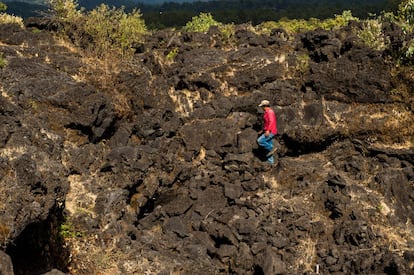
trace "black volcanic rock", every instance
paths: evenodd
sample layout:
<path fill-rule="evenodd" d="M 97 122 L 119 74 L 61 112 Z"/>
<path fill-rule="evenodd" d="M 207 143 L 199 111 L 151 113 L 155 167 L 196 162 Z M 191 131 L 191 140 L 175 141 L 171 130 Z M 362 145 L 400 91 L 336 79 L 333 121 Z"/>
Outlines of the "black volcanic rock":
<path fill-rule="evenodd" d="M 102 60 L 85 59 L 81 49 L 63 44 L 54 37 L 53 26 L 44 21 L 28 21 L 26 26 L 40 28 L 40 33 L 14 26 L 0 26 L 0 50 L 8 64 L 0 70 L 0 212 L 0 238 L 3 251 L 1 273 L 10 274 L 9 255 L 17 274 L 29 272 L 33 266 L 41 273 L 54 272 L 92 274 L 101 273 L 140 274 L 148 273 L 215 274 L 311 274 L 318 268 L 321 273 L 351 274 L 362 273 L 408 274 L 412 272 L 413 228 L 413 134 L 414 124 L 410 68 L 396 72 L 392 59 L 361 44 L 347 28 L 336 31 L 312 31 L 287 39 L 284 30 L 275 30 L 270 36 L 255 33 L 244 26 L 238 26 L 234 43 L 223 47 L 219 46 L 217 29 L 204 34 L 160 31 L 148 36 L 142 47 L 127 64 L 119 64 L 113 59 L 104 66 L 97 66 Z M 263 162 L 263 153 L 256 143 L 262 114 L 257 106 L 263 98 L 271 101 L 278 118 L 278 165 L 270 166 Z M 309 56 L 308 66 L 298 67 L 298 55 Z M 174 46 L 179 50 L 172 61 L 164 57 Z M 397 28 L 388 29 L 398 47 Z"/>

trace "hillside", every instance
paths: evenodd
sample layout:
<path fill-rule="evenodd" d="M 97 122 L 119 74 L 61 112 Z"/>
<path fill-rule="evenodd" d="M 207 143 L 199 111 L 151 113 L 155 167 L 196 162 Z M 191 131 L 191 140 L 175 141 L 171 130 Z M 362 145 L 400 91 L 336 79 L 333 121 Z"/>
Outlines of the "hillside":
<path fill-rule="evenodd" d="M 206 33 L 197 33 L 162 30 L 147 35 L 128 63 L 114 58 L 94 58 L 52 31 L 57 27 L 44 19 L 30 19 L 24 28 L 14 25 L 0 25 L 0 53 L 5 62 L 0 70 L 0 176 L 0 234 L 1 238 L 0 267 L 2 274 L 402 274 L 414 273 L 413 211 L 414 203 L 414 69 L 409 66 L 398 66 L 390 53 L 403 45 L 401 30 L 394 25 L 384 25 L 384 34 L 393 42 L 384 50 L 374 50 L 362 43 L 352 30 L 362 26 L 357 22 L 335 31 L 315 30 L 292 36 L 281 29 L 275 29 L 269 34 L 259 33 L 249 24 L 236 25 L 234 39 L 229 43 L 214 26 Z M 257 132 L 261 127 L 261 114 L 257 104 L 264 99 L 270 100 L 278 118 L 278 163 L 272 167 L 263 162 L 263 153 L 256 144 Z"/>
<path fill-rule="evenodd" d="M 383 11 L 396 11 L 399 1 L 385 0 L 353 1 L 335 0 L 293 0 L 274 1 L 252 0 L 246 1 L 242 0 L 212 1 L 164 1 L 104 0 L 78 0 L 79 7 L 83 7 L 87 10 L 91 10 L 102 3 L 112 6 L 118 7 L 125 6 L 127 11 L 137 7 L 142 12 L 147 25 L 155 29 L 161 29 L 171 27 L 183 27 L 192 17 L 197 15 L 201 12 L 207 12 L 212 13 L 213 17 L 220 22 L 240 24 L 250 22 L 255 25 L 259 24 L 265 21 L 277 21 L 282 18 L 301 19 L 317 18 L 321 19 L 333 17 L 336 14 L 341 14 L 343 10 L 350 10 L 353 14 L 359 18 L 367 18 L 374 14 L 378 15 Z M 8 7 L 7 12 L 25 18 L 33 16 L 42 16 L 49 10 L 47 5 L 39 5 L 43 1 L 4 1 Z"/>

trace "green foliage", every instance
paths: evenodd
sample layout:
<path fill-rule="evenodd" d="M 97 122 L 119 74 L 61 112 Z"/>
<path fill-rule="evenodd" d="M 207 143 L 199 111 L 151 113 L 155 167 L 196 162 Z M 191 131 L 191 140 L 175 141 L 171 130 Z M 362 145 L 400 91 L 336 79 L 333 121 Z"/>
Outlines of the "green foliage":
<path fill-rule="evenodd" d="M 294 34 L 314 30 L 319 28 L 327 30 L 331 30 L 338 29 L 345 26 L 349 24 L 350 21 L 359 21 L 359 19 L 353 16 L 350 10 L 344 11 L 341 15 L 337 15 L 333 18 L 329 18 L 322 20 L 315 18 L 310 18 L 309 20 L 299 19 L 291 19 L 283 18 L 277 22 L 270 21 L 262 23 L 257 27 L 266 33 L 270 33 L 271 30 L 275 28 L 281 28 L 286 30 L 290 34 Z"/>
<path fill-rule="evenodd" d="M 375 19 L 370 19 L 372 20 L 367 20 L 363 22 L 363 29 L 358 31 L 357 32 L 357 36 L 360 38 L 363 43 L 367 45 L 371 48 L 377 50 L 384 50 L 386 47 L 386 41 L 384 36 L 382 32 L 382 23 Z"/>
<path fill-rule="evenodd" d="M 41 30 L 37 28 L 32 28 L 31 32 L 34 33 L 41 33 Z"/>
<path fill-rule="evenodd" d="M 212 13 L 201 13 L 197 16 L 193 16 L 191 21 L 187 22 L 185 26 L 183 28 L 184 31 L 191 32 L 207 32 L 211 26 L 218 26 L 221 24 L 213 18 L 211 14 Z"/>
<path fill-rule="evenodd" d="M 414 39 L 412 39 L 407 43 L 405 53 L 404 51 L 404 56 L 402 57 L 402 61 L 405 63 L 410 64 L 414 64 Z"/>
<path fill-rule="evenodd" d="M 398 7 L 397 15 L 396 17 L 402 28 L 405 34 L 409 37 L 414 31 L 414 0 L 406 0 L 402 1 Z M 400 56 L 400 62 L 404 64 L 410 65 L 414 65 L 414 39 L 412 38 L 407 41 L 403 47 L 402 52 Z"/>
<path fill-rule="evenodd" d="M 401 22 L 406 31 L 413 31 L 414 19 L 414 0 L 406 0 L 404 1 L 403 1 L 399 4 L 397 17 Z"/>
<path fill-rule="evenodd" d="M 22 28 L 24 28 L 23 19 L 20 17 L 19 17 L 4 13 L 0 13 L 0 24 L 16 24 L 18 25 Z"/>
<path fill-rule="evenodd" d="M 308 54 L 306 53 L 299 53 L 296 57 L 295 73 L 296 73 L 298 77 L 302 78 L 305 73 L 309 70 L 309 64 L 310 58 Z"/>
<path fill-rule="evenodd" d="M 69 238 L 82 237 L 83 235 L 83 233 L 75 230 L 74 229 L 73 225 L 69 222 L 64 222 L 66 223 L 62 223 L 59 227 L 59 234 L 64 238 Z"/>
<path fill-rule="evenodd" d="M 378 16 L 378 20 L 383 23 L 385 22 L 389 23 L 393 23 L 397 21 L 397 16 L 392 12 L 383 12 Z"/>
<path fill-rule="evenodd" d="M 1 2 L 0 3 L 0 12 L 2 12 L 6 10 L 7 9 L 7 5 Z"/>
<path fill-rule="evenodd" d="M 222 43 L 225 45 L 231 45 L 234 41 L 235 43 L 235 28 L 234 24 L 223 24 L 218 27 L 221 34 Z"/>
<path fill-rule="evenodd" d="M 104 4 L 103 4 L 98 7 L 87 14 L 85 23 L 83 27 L 85 31 L 92 39 L 94 43 L 95 51 L 98 55 L 102 55 L 110 51 L 117 51 L 123 55 L 127 53 L 135 43 L 140 42 L 144 33 L 147 31 L 145 24 L 141 17 L 141 14 L 139 10 L 134 10 L 130 13 L 125 13 L 123 7 L 119 8 L 110 8 Z"/>
<path fill-rule="evenodd" d="M 400 1 L 396 0 L 351 1 L 337 0 L 322 0 L 318 1 L 300 0 L 291 1 L 287 0 L 279 0 L 275 1 L 267 0 L 234 0 L 230 1 L 197 1 L 190 3 L 173 3 L 167 0 L 163 5 L 144 6 L 140 6 L 144 14 L 145 21 L 151 26 L 155 26 L 174 27 L 179 28 L 185 25 L 193 16 L 197 15 L 202 11 L 206 13 L 211 13 L 215 20 L 224 24 L 242 24 L 249 23 L 255 26 L 268 21 L 278 21 L 284 18 L 302 20 L 308 20 L 313 17 L 322 20 L 329 18 L 333 18 L 335 14 L 340 14 L 345 10 L 352 11 L 353 15 L 361 19 L 365 19 L 369 18 L 369 14 L 379 14 L 383 11 L 395 11 Z"/>
<path fill-rule="evenodd" d="M 6 59 L 3 57 L 3 53 L 0 53 L 0 69 L 4 68 L 8 64 Z"/>
<path fill-rule="evenodd" d="M 377 212 L 381 213 L 384 209 L 384 207 L 381 203 L 379 204 L 375 207 Z"/>
<path fill-rule="evenodd" d="M 400 64 L 410 65 L 414 65 L 414 39 L 410 37 L 412 37 L 414 30 L 414 0 L 403 0 L 398 6 L 398 8 L 395 14 L 391 12 L 383 12 L 378 18 L 379 22 L 384 22 L 396 24 L 400 26 L 403 32 L 403 44 L 401 48 L 391 54 L 397 59 Z"/>
<path fill-rule="evenodd" d="M 7 5 L 1 2 L 0 3 L 0 24 L 16 24 L 23 28 L 24 24 L 23 23 L 23 19 L 20 17 L 8 14 L 3 11 L 6 11 L 7 9 Z M 1 65 L 0 63 L 0 67 L 1 69 Z"/>
<path fill-rule="evenodd" d="M 297 62 L 297 69 L 302 72 L 304 72 L 308 69 L 309 65 L 309 62 L 310 58 L 308 54 L 305 53 L 301 53 L 303 54 L 299 54 L 296 58 Z"/>
<path fill-rule="evenodd" d="M 56 18 L 60 20 L 68 22 L 72 22 L 78 18 L 81 17 L 81 10 L 78 10 L 78 4 L 76 0 L 49 0 L 51 14 Z"/>
<path fill-rule="evenodd" d="M 266 33 L 270 33 L 272 29 L 281 28 L 285 30 L 290 34 L 298 33 L 315 29 L 317 27 L 305 20 L 301 19 L 293 19 L 291 20 L 286 18 L 282 18 L 281 20 L 277 22 L 273 21 L 268 21 L 263 23 L 258 26 L 258 29 L 262 32 Z"/>
<path fill-rule="evenodd" d="M 348 25 L 350 21 L 359 21 L 359 19 L 358 18 L 353 16 L 351 11 L 349 10 L 344 10 L 341 15 L 335 15 L 334 19 L 330 18 L 329 18 L 323 21 L 321 25 L 321 28 L 329 30 L 332 29 L 338 29 L 340 28 Z"/>
<path fill-rule="evenodd" d="M 167 55 L 166 58 L 171 61 L 173 61 L 178 54 L 179 53 L 179 49 L 176 47 L 170 51 Z"/>
<path fill-rule="evenodd" d="M 70 34 L 75 43 L 82 44 L 85 38 L 89 39 L 87 47 L 96 55 L 100 56 L 118 54 L 125 57 L 132 51 L 132 46 L 142 40 L 142 36 L 147 32 L 145 23 L 139 10 L 135 9 L 126 14 L 124 7 L 118 8 L 113 7 L 111 8 L 104 4 L 102 4 L 96 8 L 86 13 L 82 10 L 77 9 L 78 5 L 75 0 L 50 0 L 51 12 L 54 17 L 67 24 L 66 32 Z M 75 29 L 76 33 L 72 33 Z"/>

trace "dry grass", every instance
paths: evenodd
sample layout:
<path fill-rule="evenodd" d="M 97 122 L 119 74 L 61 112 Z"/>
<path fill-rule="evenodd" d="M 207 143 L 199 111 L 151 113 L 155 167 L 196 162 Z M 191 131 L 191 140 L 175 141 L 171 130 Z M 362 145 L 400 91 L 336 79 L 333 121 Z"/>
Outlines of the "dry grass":
<path fill-rule="evenodd" d="M 26 146 L 15 146 L 17 147 L 9 148 L 5 148 L 0 150 L 0 157 L 8 159 L 10 161 L 12 161 L 18 158 L 24 154 L 27 153 L 28 150 Z"/>
<path fill-rule="evenodd" d="M 12 205 L 13 198 L 9 191 L 7 190 L 1 190 L 0 195 L 0 212 L 1 216 L 0 221 L 0 246 L 1 248 L 5 248 L 10 240 L 10 235 L 11 233 L 14 229 L 14 224 L 13 217 L 12 217 L 8 215 L 3 215 L 3 213 L 7 213 L 11 209 L 7 209 Z M 0 183 L 1 184 L 5 183 L 3 182 L 8 182 L 12 180 L 5 177 L 3 177 L 1 182 Z"/>
<path fill-rule="evenodd" d="M 120 72 L 122 68 L 128 67 L 128 65 L 114 57 L 109 56 L 99 59 L 92 57 L 86 57 L 82 58 L 84 64 L 78 75 L 73 76 L 74 79 L 79 82 L 87 82 L 92 84 L 103 92 L 111 96 L 114 108 L 120 116 L 126 116 L 132 113 L 127 95 L 123 94 L 116 86 L 116 77 Z M 134 71 L 132 69 L 128 71 Z"/>
<path fill-rule="evenodd" d="M 74 45 L 72 42 L 68 41 L 68 39 L 61 36 L 57 36 L 56 38 L 55 36 L 55 41 L 56 45 L 66 48 L 69 52 L 77 54 L 81 54 L 83 51 Z"/>
<path fill-rule="evenodd" d="M 388 246 L 389 250 L 402 256 L 405 251 L 414 251 L 412 247 L 412 243 L 414 242 L 414 237 L 413 233 L 414 231 L 414 227 L 411 221 L 407 220 L 406 224 L 401 226 L 394 226 L 375 224 L 372 227 L 376 234 L 382 236 L 382 243 L 387 246 Z"/>
<path fill-rule="evenodd" d="M 121 251 L 117 244 L 119 236 L 107 236 L 107 239 L 102 239 L 102 236 L 95 235 L 93 236 L 86 236 L 78 238 L 70 238 L 66 239 L 66 245 L 70 251 L 70 261 L 68 267 L 71 275 L 86 275 L 93 274 L 102 275 L 125 274 L 156 274 L 165 267 L 166 263 L 171 262 L 171 259 L 159 259 L 152 257 L 151 261 L 144 255 L 138 255 L 134 249 L 134 255 Z M 147 233 L 153 235 L 153 239 L 158 239 L 162 231 L 161 226 L 156 226 Z"/>
<path fill-rule="evenodd" d="M 6 245 L 8 238 L 9 240 L 10 230 L 11 232 L 10 227 L 4 224 L 0 224 L 0 246 L 2 246 Z"/>
<path fill-rule="evenodd" d="M 187 90 L 180 90 L 178 91 L 173 88 L 169 89 L 168 94 L 172 100 L 175 105 L 175 112 L 179 113 L 184 116 L 189 116 L 193 110 L 194 109 L 193 104 L 194 106 L 193 102 L 199 101 L 201 100 L 200 96 L 198 92 L 194 92 Z"/>
<path fill-rule="evenodd" d="M 312 238 L 306 238 L 308 239 L 301 240 L 297 246 L 296 247 L 298 253 L 297 254 L 297 260 L 295 266 L 294 264 L 294 269 L 303 271 L 305 273 L 309 272 L 313 272 L 315 269 L 316 261 L 317 257 L 316 248 L 316 241 L 311 239 Z"/>
<path fill-rule="evenodd" d="M 414 114 L 410 111 L 406 109 L 404 105 L 398 107 L 394 104 L 356 104 L 344 106 L 344 108 L 335 112 L 331 109 L 334 105 L 330 106 L 330 102 L 323 101 L 323 114 L 325 119 L 333 129 L 340 130 L 344 132 L 353 132 L 362 129 L 376 133 L 380 133 L 386 136 L 388 133 L 396 133 L 394 136 L 405 137 L 412 137 L 414 134 Z M 406 144 L 409 146 L 413 144 Z"/>
<path fill-rule="evenodd" d="M 126 95 L 120 93 L 115 86 L 115 76 L 117 76 L 122 69 L 128 68 L 129 71 L 135 71 L 126 60 L 121 59 L 116 56 L 108 54 L 100 58 L 98 58 L 80 49 L 66 39 L 57 36 L 56 41 L 57 45 L 64 47 L 70 52 L 81 56 L 81 60 L 83 65 L 77 74 L 72 75 L 73 80 L 80 83 L 90 83 L 101 90 L 101 92 L 105 92 L 111 95 L 115 109 L 122 117 L 130 113 L 130 108 L 127 97 Z"/>
<path fill-rule="evenodd" d="M 65 208 L 73 215 L 81 211 L 85 211 L 89 213 L 94 217 L 94 210 L 95 202 L 97 195 L 88 191 L 84 186 L 87 182 L 93 180 L 88 178 L 82 178 L 82 176 L 76 175 L 70 175 L 68 179 L 70 186 L 69 192 L 66 196 L 65 204 Z"/>

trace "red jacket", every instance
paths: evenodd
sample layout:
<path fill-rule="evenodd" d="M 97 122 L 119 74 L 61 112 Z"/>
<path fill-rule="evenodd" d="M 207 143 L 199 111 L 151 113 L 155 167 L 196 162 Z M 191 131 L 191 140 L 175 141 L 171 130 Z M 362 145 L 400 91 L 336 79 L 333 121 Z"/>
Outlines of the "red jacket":
<path fill-rule="evenodd" d="M 274 135 L 278 134 L 277 133 L 277 121 L 276 116 L 274 112 L 271 108 L 267 108 L 264 113 L 263 118 L 264 122 L 263 129 L 264 131 L 268 131 Z"/>

